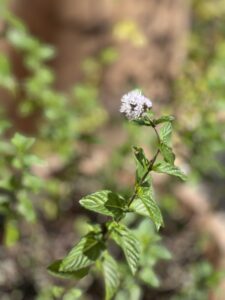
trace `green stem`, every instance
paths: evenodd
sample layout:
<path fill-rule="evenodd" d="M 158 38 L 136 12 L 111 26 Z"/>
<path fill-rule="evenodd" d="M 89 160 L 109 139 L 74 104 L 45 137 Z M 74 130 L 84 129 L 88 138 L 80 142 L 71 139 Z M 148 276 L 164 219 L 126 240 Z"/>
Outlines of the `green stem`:
<path fill-rule="evenodd" d="M 139 184 L 140 187 L 144 182 L 149 173 L 151 172 L 154 164 L 160 152 L 159 148 L 151 161 L 148 168 L 146 172 L 143 176 Z M 128 207 L 130 207 L 130 206 L 136 197 L 138 192 L 138 190 L 136 187 L 135 190 L 128 203 Z"/>
<path fill-rule="evenodd" d="M 158 148 L 153 158 L 150 160 L 149 165 L 147 170 L 144 174 L 139 183 L 139 186 L 142 185 L 149 174 L 152 170 L 155 162 L 160 152 L 160 148 L 159 150 Z M 108 222 L 106 222 L 102 224 L 102 231 L 104 240 L 108 240 L 106 239 L 108 238 L 110 233 L 107 229 L 107 225 L 105 224 Z M 135 187 L 135 189 L 128 203 L 128 209 L 132 203 L 135 199 L 138 193 L 138 187 Z M 152 127 L 156 134 L 158 142 L 159 145 L 160 143 L 160 137 L 155 125 L 151 122 L 152 123 Z M 125 217 L 122 216 L 116 221 L 119 222 Z"/>
<path fill-rule="evenodd" d="M 149 173 L 151 172 L 155 162 L 160 152 L 160 149 L 158 149 L 156 153 L 150 162 L 149 166 L 146 172 L 143 176 L 139 184 L 139 186 L 143 184 Z M 160 137 L 158 132 L 156 128 L 156 125 L 149 119 L 150 122 L 155 133 L 157 137 L 158 142 L 158 146 L 160 143 Z M 128 203 L 128 209 L 136 197 L 138 192 L 137 187 L 136 187 L 134 192 L 130 199 L 130 201 Z"/>

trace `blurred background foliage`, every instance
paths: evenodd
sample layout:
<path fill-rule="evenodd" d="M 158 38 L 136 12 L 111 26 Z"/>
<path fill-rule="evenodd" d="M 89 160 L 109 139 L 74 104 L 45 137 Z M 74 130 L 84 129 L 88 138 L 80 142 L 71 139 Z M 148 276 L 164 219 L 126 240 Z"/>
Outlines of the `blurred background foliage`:
<path fill-rule="evenodd" d="M 169 66 L 157 57 L 151 47 L 156 47 L 164 59 L 168 59 L 165 45 L 174 43 L 169 31 L 175 31 L 170 21 L 176 17 L 176 9 L 168 16 L 169 22 L 163 32 L 167 4 L 154 4 L 146 19 L 136 17 L 135 12 L 141 7 L 147 12 L 148 4 L 144 1 L 130 5 L 130 16 L 124 13 L 124 1 L 116 1 L 117 16 L 108 27 L 97 13 L 97 25 L 83 26 L 81 31 L 87 41 L 97 37 L 99 45 L 91 52 L 79 47 L 79 42 L 74 49 L 85 53 L 79 59 L 76 67 L 82 75 L 67 89 L 58 88 L 58 75 L 56 66 L 58 60 L 66 61 L 66 57 L 60 56 L 60 50 L 49 41 L 44 42 L 32 33 L 27 22 L 18 17 L 13 4 L 0 0 L 0 87 L 1 105 L 0 136 L 1 167 L 0 188 L 0 298 L 4 300 L 103 299 L 103 285 L 96 275 L 98 270 L 81 282 L 67 281 L 52 278 L 45 269 L 51 261 L 65 254 L 75 239 L 86 232 L 90 221 L 103 222 L 91 214 L 86 216 L 77 203 L 81 196 L 100 188 L 115 189 L 130 194 L 129 184 L 133 179 L 134 168 L 131 155 L 131 145 L 142 144 L 149 156 L 154 150 L 156 140 L 145 131 L 140 132 L 138 128 L 130 124 L 123 124 L 118 112 L 120 96 L 130 88 L 143 87 L 148 96 L 153 96 L 154 108 L 158 114 L 165 113 L 174 115 L 176 119 L 174 123 L 176 133 L 173 137 L 177 158 L 177 163 L 189 176 L 188 188 L 203 187 L 202 195 L 208 194 L 209 204 L 214 208 L 210 216 L 224 209 L 225 113 L 224 87 L 225 79 L 225 2 L 221 0 L 193 0 L 189 7 L 182 8 L 189 21 L 188 32 L 183 49 L 176 45 L 171 49 L 184 58 L 175 75 L 169 77 Z M 165 217 L 165 227 L 159 236 L 149 222 L 142 222 L 132 216 L 125 221 L 129 224 L 139 224 L 137 232 L 144 255 L 137 278 L 130 276 L 126 267 L 121 262 L 122 284 L 115 300 L 164 299 L 193 300 L 218 299 L 224 278 L 223 270 L 225 253 L 209 248 L 212 244 L 207 231 L 196 227 L 197 216 L 188 205 L 181 203 L 177 195 L 178 181 L 156 176 L 157 196 Z M 150 36 L 146 28 L 152 13 L 158 16 L 162 26 L 151 29 Z M 155 64 L 151 64 L 152 79 L 144 77 L 145 56 L 152 57 Z M 110 0 L 98 5 L 99 12 L 114 2 Z M 83 11 L 83 4 L 76 3 L 74 8 Z M 133 66 L 126 62 L 126 56 L 135 62 Z M 204 217 L 200 201 L 195 203 Z M 86 9 L 90 12 L 92 5 L 87 1 Z M 18 8 L 25 3 L 14 0 Z M 135 56 L 137 52 L 139 56 L 140 66 Z M 119 76 L 123 76 L 123 81 L 118 83 Z M 151 92 L 151 82 L 156 90 Z M 121 253 L 115 253 L 120 261 Z M 213 239 L 215 249 L 219 246 Z M 88 49 L 94 46 L 87 42 Z M 104 35 L 107 27 L 108 38 Z M 52 11 L 55 4 L 50 4 Z M 210 217 L 207 211 L 206 220 Z"/>

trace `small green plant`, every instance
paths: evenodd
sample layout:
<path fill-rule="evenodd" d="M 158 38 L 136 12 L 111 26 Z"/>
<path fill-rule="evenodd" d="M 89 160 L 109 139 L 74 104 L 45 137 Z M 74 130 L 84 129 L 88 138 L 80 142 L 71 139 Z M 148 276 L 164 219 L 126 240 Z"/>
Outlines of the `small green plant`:
<path fill-rule="evenodd" d="M 133 147 L 134 154 L 136 165 L 136 173 L 135 182 L 132 195 L 127 198 L 113 191 L 107 190 L 102 190 L 86 196 L 80 200 L 80 204 L 86 209 L 106 216 L 105 222 L 101 224 L 95 224 L 91 225 L 89 230 L 63 259 L 57 261 L 50 265 L 48 269 L 53 274 L 58 276 L 79 279 L 83 278 L 92 270 L 103 275 L 105 286 L 105 299 L 108 300 L 114 296 L 119 288 L 122 279 L 120 274 L 123 264 L 118 262 L 111 254 L 111 240 L 121 249 L 124 254 L 125 260 L 129 268 L 132 275 L 138 274 L 144 281 L 152 279 L 151 286 L 158 285 L 157 279 L 151 271 L 153 267 L 147 263 L 151 261 L 151 256 L 146 259 L 146 254 L 150 246 L 150 240 L 141 241 L 141 231 L 137 235 L 138 230 L 134 228 L 134 224 L 130 223 L 128 227 L 126 221 L 130 214 L 135 214 L 150 218 L 158 231 L 163 224 L 161 212 L 154 197 L 152 178 L 152 172 L 163 173 L 179 177 L 181 179 L 185 180 L 186 177 L 180 169 L 174 165 L 175 156 L 171 147 L 172 122 L 173 116 L 164 116 L 156 119 L 152 111 L 152 102 L 147 98 L 139 90 L 135 90 L 123 96 L 122 103 L 120 111 L 131 121 L 140 126 L 146 126 L 152 129 L 156 136 L 157 140 L 157 148 L 155 153 L 151 159 L 147 158 L 142 147 Z M 164 258 L 168 258 L 168 254 L 159 247 L 159 253 L 165 253 Z M 139 271 L 142 266 L 142 272 Z"/>
<path fill-rule="evenodd" d="M 184 285 L 180 292 L 171 299 L 174 300 L 193 300 L 191 299 L 199 300 L 203 300 L 207 299 L 210 291 L 216 291 L 221 280 L 224 276 L 224 271 L 216 270 L 207 260 L 203 260 L 195 264 L 190 267 L 190 277 Z M 218 288 L 218 295 L 220 295 L 220 292 Z"/>
<path fill-rule="evenodd" d="M 43 162 L 42 167 L 47 166 L 53 152 L 59 164 L 59 168 L 65 168 L 79 156 L 77 146 L 78 140 L 90 140 L 95 138 L 94 133 L 105 121 L 107 117 L 104 109 L 98 103 L 98 86 L 89 78 L 75 85 L 66 93 L 59 92 L 54 86 L 55 78 L 55 71 L 47 64 L 56 54 L 54 48 L 50 45 L 45 44 L 31 34 L 25 24 L 10 11 L 7 0 L 0 0 L 0 16 L 3 26 L 0 37 L 8 45 L 21 55 L 23 68 L 27 71 L 27 75 L 22 78 L 16 76 L 13 72 L 13 62 L 9 53 L 0 52 L 0 89 L 15 102 L 15 113 L 17 118 L 13 119 L 8 116 L 6 104 L 4 108 L 5 98 L 0 111 L 0 157 L 1 174 L 0 181 L 0 215 L 4 229 L 4 240 L 6 245 L 11 246 L 19 239 L 20 235 L 19 221 L 25 220 L 33 223 L 40 222 L 40 215 L 44 215 L 48 218 L 55 218 L 60 210 L 59 198 L 65 200 L 65 196 L 62 191 L 62 185 L 70 185 L 69 180 L 75 180 L 64 176 L 59 185 L 58 179 L 52 174 L 44 179 L 40 172 L 35 172 L 36 167 L 40 168 L 39 163 Z M 28 118 L 27 127 L 33 128 L 29 137 L 18 127 L 17 119 L 24 121 Z"/>
<path fill-rule="evenodd" d="M 36 155 L 30 153 L 30 149 L 34 143 L 36 139 L 26 137 L 18 133 L 15 133 L 9 142 L 4 142 L 5 148 L 1 150 L 2 158 L 0 163 L 5 176 L 0 179 L 0 212 L 6 214 L 16 217 L 14 216 L 22 215 L 29 222 L 35 221 L 36 213 L 30 200 L 30 195 L 39 192 L 43 187 L 43 183 L 42 179 L 34 175 L 31 170 L 31 165 L 42 162 Z"/>
<path fill-rule="evenodd" d="M 5 27 L 2 37 L 14 50 L 20 54 L 23 60 L 23 67 L 27 72 L 27 77 L 19 78 L 14 75 L 11 57 L 7 54 L 0 52 L 0 87 L 6 91 L 16 103 L 16 115 L 22 120 L 33 117 L 32 125 L 35 129 L 35 135 L 38 139 L 40 149 L 45 159 L 53 152 L 60 156 L 66 164 L 69 160 L 74 158 L 74 147 L 71 147 L 77 140 L 89 135 L 106 121 L 107 117 L 105 110 L 98 103 L 99 93 L 97 84 L 91 77 L 92 73 L 97 73 L 96 69 L 92 70 L 84 68 L 86 79 L 76 84 L 66 93 L 60 92 L 54 87 L 55 81 L 55 72 L 48 64 L 57 54 L 55 49 L 52 45 L 45 44 L 31 34 L 25 24 L 11 12 L 5 2 L 0 2 L 0 16 Z"/>
<path fill-rule="evenodd" d="M 225 15 L 225 2 L 218 0 L 214 1 L 208 0 L 195 0 L 192 2 L 193 10 L 193 16 L 192 29 L 188 47 L 188 56 L 182 74 L 175 83 L 174 95 L 175 103 L 174 109 L 178 120 L 178 126 L 177 130 L 182 138 L 182 147 L 186 147 L 182 155 L 191 169 L 192 177 L 200 181 L 204 178 L 216 177 L 223 180 L 225 175 L 224 164 L 220 162 L 225 148 L 224 129 L 225 131 L 224 110 L 225 106 L 224 95 L 224 91 L 225 45 L 224 41 L 225 31 L 224 21 Z"/>

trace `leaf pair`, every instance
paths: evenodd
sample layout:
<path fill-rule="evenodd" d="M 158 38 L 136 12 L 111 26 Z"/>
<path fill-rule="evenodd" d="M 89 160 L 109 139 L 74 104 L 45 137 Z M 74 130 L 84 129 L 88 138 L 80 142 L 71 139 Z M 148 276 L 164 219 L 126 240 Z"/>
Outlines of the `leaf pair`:
<path fill-rule="evenodd" d="M 105 250 L 105 246 L 102 240 L 101 236 L 93 232 L 90 232 L 80 240 L 80 242 L 72 248 L 72 249 L 68 254 L 63 260 L 59 260 L 55 262 L 48 267 L 49 272 L 59 277 L 67 278 L 80 279 L 87 275 L 91 266 L 95 264 L 97 260 L 101 259 L 100 261 L 102 272 L 104 276 L 105 283 L 106 295 L 105 299 L 108 300 L 112 298 L 118 288 L 119 284 L 119 269 L 117 264 L 113 257 Z"/>
<path fill-rule="evenodd" d="M 81 205 L 90 210 L 106 215 L 116 218 L 120 217 L 126 207 L 126 203 L 125 199 L 120 196 L 109 191 L 101 191 L 90 195 L 80 200 Z M 112 234 L 110 235 L 115 241 L 118 245 L 122 247 L 126 258 L 132 272 L 134 274 L 137 268 L 138 256 L 139 251 L 138 250 L 138 243 L 131 231 L 123 225 L 113 222 L 108 229 Z"/>

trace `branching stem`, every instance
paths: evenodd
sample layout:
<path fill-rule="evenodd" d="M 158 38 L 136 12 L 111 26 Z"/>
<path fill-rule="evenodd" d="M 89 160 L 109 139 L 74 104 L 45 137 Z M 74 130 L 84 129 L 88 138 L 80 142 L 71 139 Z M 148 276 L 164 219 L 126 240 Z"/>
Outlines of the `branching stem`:
<path fill-rule="evenodd" d="M 160 146 L 160 137 L 155 125 L 149 120 L 151 122 L 152 126 L 153 129 L 156 134 L 158 142 L 158 148 L 153 158 L 149 161 L 149 165 L 147 170 L 144 174 L 139 183 L 139 187 L 140 186 L 145 182 L 145 180 L 149 174 L 152 170 L 154 165 L 157 158 L 160 153 L 159 144 Z M 106 222 L 101 225 L 104 240 L 106 240 L 109 236 L 110 232 L 107 229 Z M 136 186 L 134 191 L 128 203 L 128 209 L 130 206 L 137 196 L 138 192 L 138 186 Z M 122 216 L 116 221 L 119 222 L 125 217 Z"/>

